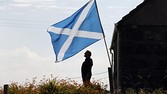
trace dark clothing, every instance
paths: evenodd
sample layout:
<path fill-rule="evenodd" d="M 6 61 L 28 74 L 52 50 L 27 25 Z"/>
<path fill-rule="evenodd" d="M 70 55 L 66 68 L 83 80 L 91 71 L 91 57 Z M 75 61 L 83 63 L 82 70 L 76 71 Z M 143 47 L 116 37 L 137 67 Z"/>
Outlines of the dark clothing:
<path fill-rule="evenodd" d="M 91 78 L 92 74 L 91 70 L 93 65 L 93 62 L 91 58 L 86 58 L 82 65 L 81 69 L 82 75 L 82 80 L 84 81 L 88 81 L 89 82 Z"/>

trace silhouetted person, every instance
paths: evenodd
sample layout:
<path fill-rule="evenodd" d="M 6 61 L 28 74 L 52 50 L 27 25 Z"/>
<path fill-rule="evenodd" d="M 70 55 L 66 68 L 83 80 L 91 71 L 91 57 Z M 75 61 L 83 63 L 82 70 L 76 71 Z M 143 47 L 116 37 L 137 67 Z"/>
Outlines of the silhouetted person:
<path fill-rule="evenodd" d="M 83 84 L 86 86 L 90 85 L 90 81 L 92 74 L 91 70 L 93 65 L 93 62 L 91 58 L 90 59 L 91 55 L 91 52 L 87 50 L 84 54 L 85 59 L 86 58 L 82 65 L 81 69 L 82 75 Z"/>

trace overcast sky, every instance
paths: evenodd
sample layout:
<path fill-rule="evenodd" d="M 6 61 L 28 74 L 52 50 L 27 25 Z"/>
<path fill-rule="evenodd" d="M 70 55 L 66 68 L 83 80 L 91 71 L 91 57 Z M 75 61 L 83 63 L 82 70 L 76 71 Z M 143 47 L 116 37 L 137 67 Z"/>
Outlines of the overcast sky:
<path fill-rule="evenodd" d="M 49 34 L 46 31 L 49 26 L 66 18 L 72 14 L 86 3 L 89 1 L 87 0 L 0 0 L 0 86 L 8 83 L 15 82 L 24 83 L 27 79 L 31 81 L 35 77 L 40 80 L 42 79 L 44 75 L 48 78 L 52 75 L 61 79 L 71 78 L 81 83 L 81 75 L 80 71 L 81 65 L 84 60 L 84 52 L 89 49 L 92 53 L 92 58 L 94 62 L 94 65 L 92 70 L 93 74 L 92 78 L 108 84 L 108 73 L 107 71 L 110 66 L 104 44 L 104 40 L 101 40 L 83 50 L 76 55 L 62 62 L 54 63 L 55 59 L 55 55 L 52 46 Z M 97 3 L 100 17 L 106 38 L 107 42 L 108 50 L 112 41 L 112 37 L 114 26 L 114 24 L 118 22 L 121 18 L 127 14 L 132 10 L 138 5 L 144 1 L 142 0 L 97 0 Z"/>

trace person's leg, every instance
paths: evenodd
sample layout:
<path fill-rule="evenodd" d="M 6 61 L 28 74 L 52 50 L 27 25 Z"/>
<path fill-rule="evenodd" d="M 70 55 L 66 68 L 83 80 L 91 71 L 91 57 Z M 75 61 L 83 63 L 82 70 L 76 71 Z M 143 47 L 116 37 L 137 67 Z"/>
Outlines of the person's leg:
<path fill-rule="evenodd" d="M 91 73 L 89 73 L 86 75 L 85 84 L 87 86 L 89 86 L 90 85 Z"/>
<path fill-rule="evenodd" d="M 84 72 L 82 72 L 82 77 L 83 85 L 85 86 L 87 82 L 86 79 L 87 74 Z"/>
<path fill-rule="evenodd" d="M 88 73 L 86 78 L 89 83 L 92 75 L 91 73 L 90 73 Z"/>

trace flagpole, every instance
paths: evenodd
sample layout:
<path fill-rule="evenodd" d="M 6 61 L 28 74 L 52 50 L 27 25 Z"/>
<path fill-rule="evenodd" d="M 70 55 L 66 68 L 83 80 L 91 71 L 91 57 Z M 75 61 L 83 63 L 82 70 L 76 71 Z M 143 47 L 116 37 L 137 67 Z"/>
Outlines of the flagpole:
<path fill-rule="evenodd" d="M 105 37 L 105 36 L 101 22 L 99 15 L 99 12 L 97 6 L 96 0 L 94 0 L 96 5 L 97 12 L 100 23 L 100 27 L 101 26 L 104 39 L 105 46 L 107 53 L 108 59 L 110 64 L 111 70 L 111 73 L 110 71 L 109 70 L 109 74 L 110 77 L 109 76 L 109 81 L 110 79 L 110 78 L 111 76 L 111 81 L 112 81 L 112 86 L 110 83 L 110 88 L 111 90 L 111 86 L 113 90 L 110 92 L 114 93 L 115 91 L 115 86 L 114 79 L 114 75 L 113 66 L 114 68 L 113 64 L 113 60 L 112 59 L 112 63 L 109 55 L 109 53 L 106 40 Z M 111 74 L 112 75 L 110 76 L 110 74 L 110 72 Z M 113 54 L 112 53 L 112 55 L 113 55 Z"/>
<path fill-rule="evenodd" d="M 101 22 L 99 15 L 98 9 L 97 6 L 96 0 L 94 0 L 95 2 L 98 15 L 99 20 L 100 22 L 100 26 L 101 26 L 104 39 L 105 46 L 107 53 L 108 58 L 111 68 L 113 64 L 113 62 L 111 62 L 111 61 L 108 49 L 107 44 L 105 37 L 105 36 Z"/>

